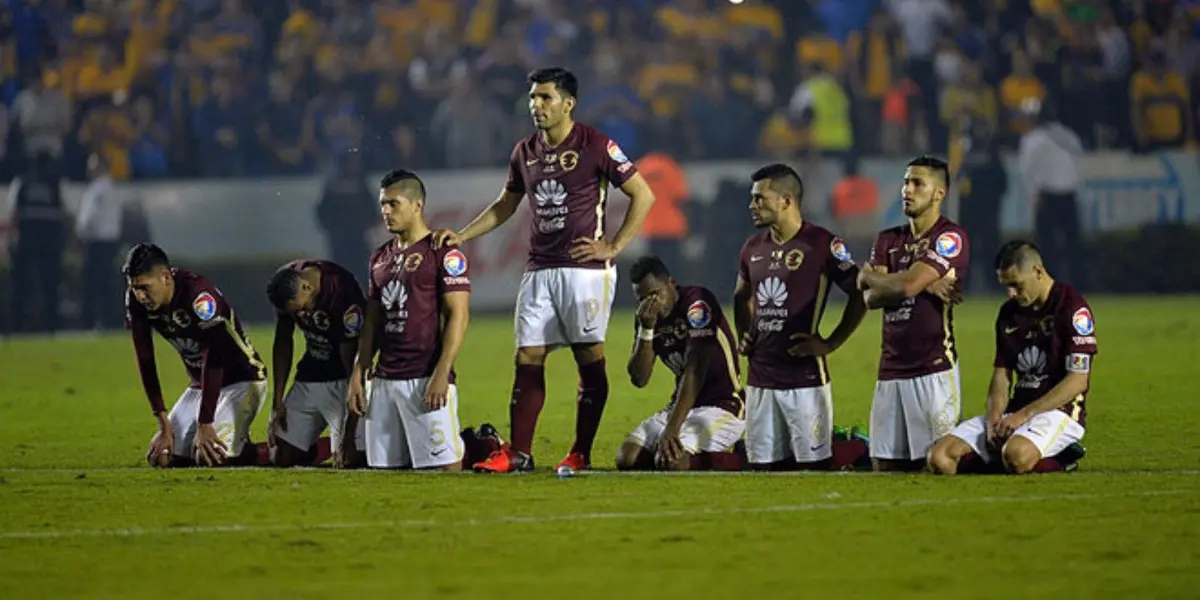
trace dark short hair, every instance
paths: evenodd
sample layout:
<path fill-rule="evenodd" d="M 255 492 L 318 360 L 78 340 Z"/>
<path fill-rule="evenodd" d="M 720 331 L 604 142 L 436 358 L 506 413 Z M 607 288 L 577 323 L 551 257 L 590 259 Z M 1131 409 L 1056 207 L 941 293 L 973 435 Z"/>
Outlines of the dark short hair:
<path fill-rule="evenodd" d="M 931 155 L 921 155 L 909 161 L 906 166 L 909 167 L 923 167 L 931 169 L 939 174 L 945 187 L 948 189 L 950 185 L 950 172 L 948 163 L 941 159 Z"/>
<path fill-rule="evenodd" d="M 1016 266 L 1022 269 L 1041 263 L 1041 253 L 1035 243 L 1023 240 L 1012 240 L 1003 245 L 996 256 L 994 266 L 997 271 L 1003 271 Z"/>
<path fill-rule="evenodd" d="M 803 199 L 804 189 L 802 178 L 792 167 L 781 163 L 775 163 L 757 169 L 751 176 L 753 183 L 769 179 L 772 189 L 781 194 L 791 195 L 799 201 Z"/>
<path fill-rule="evenodd" d="M 665 264 L 659 257 L 652 255 L 647 255 L 641 257 L 634 262 L 629 271 L 629 276 L 632 283 L 637 284 L 644 280 L 647 276 L 653 276 L 663 282 L 670 277 L 670 272 Z"/>
<path fill-rule="evenodd" d="M 578 98 L 579 83 L 575 75 L 570 71 L 561 67 L 548 67 L 535 70 L 529 73 L 527 77 L 528 84 L 543 84 L 552 83 L 565 96 L 573 98 Z"/>
<path fill-rule="evenodd" d="M 161 247 L 149 242 L 143 242 L 137 244 L 130 249 L 121 270 L 122 274 L 131 278 L 146 274 L 158 267 L 170 267 L 170 262 L 168 257 Z"/>
<path fill-rule="evenodd" d="M 283 310 L 286 304 L 296 297 L 299 289 L 300 279 L 300 270 L 293 268 L 280 269 L 273 275 L 268 282 L 266 290 L 268 298 L 272 305 L 279 310 Z"/>
<path fill-rule="evenodd" d="M 424 184 L 417 174 L 411 171 L 403 169 L 393 169 L 385 174 L 380 181 L 380 189 L 387 189 L 395 187 L 404 196 L 411 199 L 424 199 L 426 196 L 426 189 Z"/>

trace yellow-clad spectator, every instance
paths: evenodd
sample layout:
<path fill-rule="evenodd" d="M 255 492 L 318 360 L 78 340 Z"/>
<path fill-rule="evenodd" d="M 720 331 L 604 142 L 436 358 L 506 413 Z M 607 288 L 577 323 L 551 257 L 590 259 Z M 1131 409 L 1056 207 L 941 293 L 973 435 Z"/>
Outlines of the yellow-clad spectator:
<path fill-rule="evenodd" d="M 1180 146 L 1194 139 L 1189 89 L 1182 75 L 1168 68 L 1165 54 L 1161 48 L 1154 47 L 1147 54 L 1147 66 L 1132 76 L 1130 88 L 1131 116 L 1135 135 L 1140 146 L 1145 149 L 1153 149 Z"/>
<path fill-rule="evenodd" d="M 101 155 L 108 165 L 112 179 L 116 181 L 128 180 L 132 171 L 129 152 L 136 139 L 136 133 L 131 119 L 123 108 L 126 97 L 123 92 L 118 92 L 114 97 L 114 103 L 95 108 L 87 113 L 79 133 L 79 143 L 91 152 Z"/>
<path fill-rule="evenodd" d="M 128 63 L 118 63 L 114 52 L 106 46 L 101 46 L 98 50 L 96 61 L 83 64 L 77 74 L 74 89 L 76 96 L 83 101 L 103 96 L 109 96 L 118 92 L 128 92 L 132 83 L 135 72 L 135 65 Z"/>
<path fill-rule="evenodd" d="M 74 18 L 71 25 L 72 34 L 81 39 L 98 39 L 108 35 L 112 27 L 111 16 L 104 0 L 87 0 L 84 5 L 85 10 Z"/>
<path fill-rule="evenodd" d="M 498 30 L 499 10 L 499 0 L 478 0 L 466 15 L 464 27 L 464 43 L 469 47 L 479 50 L 485 49 L 495 37 Z"/>
<path fill-rule="evenodd" d="M 872 149 L 881 146 L 883 105 L 886 97 L 899 83 L 904 74 L 904 63 L 907 58 L 907 49 L 902 37 L 896 29 L 889 13 L 882 10 L 873 14 L 866 31 L 851 31 L 846 43 L 846 65 L 849 85 L 860 108 L 860 115 L 863 135 L 870 141 Z"/>
<path fill-rule="evenodd" d="M 669 36 L 678 40 L 691 40 L 710 41 L 723 39 L 725 28 L 722 16 L 705 8 L 703 0 L 679 0 L 672 4 L 658 9 L 655 14 L 655 21 Z"/>
<path fill-rule="evenodd" d="M 781 160 L 798 158 L 810 149 L 809 130 L 799 119 L 791 114 L 785 106 L 778 109 L 768 118 L 761 131 L 758 140 L 758 150 L 766 157 Z"/>
<path fill-rule="evenodd" d="M 1029 56 L 1022 51 L 1015 51 L 1012 56 L 1012 72 L 1001 81 L 999 93 L 1001 104 L 1004 112 L 1005 130 L 1010 134 L 1018 136 L 1028 131 L 1033 125 L 1028 112 L 1022 108 L 1032 102 L 1042 102 L 1046 96 L 1046 88 L 1033 72 Z"/>
<path fill-rule="evenodd" d="M 782 16 L 778 9 L 768 3 L 760 2 L 743 2 L 736 4 L 728 3 L 723 15 L 727 28 L 751 32 L 756 39 L 778 42 L 784 38 L 785 30 Z"/>
<path fill-rule="evenodd" d="M 1149 52 L 1151 42 L 1155 36 L 1154 31 L 1147 17 L 1146 8 L 1143 2 L 1138 1 L 1130 3 L 1133 13 L 1133 17 L 1128 29 L 1129 38 L 1135 57 L 1142 58 Z"/>
<path fill-rule="evenodd" d="M 815 32 L 802 36 L 795 44 L 795 59 L 800 66 L 815 65 L 825 72 L 840 76 L 845 62 L 845 55 L 842 47 L 834 38 L 823 32 Z"/>
<path fill-rule="evenodd" d="M 650 106 L 655 117 L 666 118 L 678 116 L 684 100 L 700 83 L 700 71 L 676 44 L 666 43 L 661 46 L 639 74 L 637 88 L 638 93 Z"/>
<path fill-rule="evenodd" d="M 967 62 L 963 67 L 960 81 L 943 88 L 940 105 L 942 121 L 953 131 L 957 125 L 964 122 L 963 117 L 986 124 L 990 131 L 995 131 L 998 124 L 998 110 L 995 91 L 983 81 L 981 65 L 974 62 Z"/>

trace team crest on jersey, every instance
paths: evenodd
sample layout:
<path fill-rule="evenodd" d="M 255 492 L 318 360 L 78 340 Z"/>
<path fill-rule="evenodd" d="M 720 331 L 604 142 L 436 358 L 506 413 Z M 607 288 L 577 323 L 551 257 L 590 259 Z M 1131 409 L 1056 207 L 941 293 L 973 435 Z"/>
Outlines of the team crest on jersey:
<path fill-rule="evenodd" d="M 1079 335 L 1084 336 L 1091 335 L 1094 331 L 1094 322 L 1093 317 L 1090 311 L 1087 307 L 1081 307 L 1072 315 L 1072 323 L 1074 328 Z"/>
<path fill-rule="evenodd" d="M 328 314 L 324 311 L 320 310 L 312 311 L 311 318 L 312 322 L 315 328 L 324 331 L 328 329 L 330 325 L 330 320 Z"/>
<path fill-rule="evenodd" d="M 447 274 L 452 277 L 458 277 L 462 275 L 467 271 L 468 265 L 467 260 L 463 252 L 458 249 L 452 249 L 443 257 L 443 267 Z"/>
<path fill-rule="evenodd" d="M 961 236 L 955 232 L 944 232 L 936 239 L 936 252 L 941 256 L 947 258 L 955 258 L 960 254 L 963 242 Z"/>
<path fill-rule="evenodd" d="M 184 329 L 190 326 L 192 322 L 190 314 L 184 309 L 176 309 L 171 314 L 172 321 L 179 328 Z"/>
<path fill-rule="evenodd" d="M 364 320 L 361 308 L 357 305 L 351 305 L 345 312 L 343 316 L 343 323 L 345 331 L 348 336 L 353 336 L 358 334 L 361 330 Z"/>
<path fill-rule="evenodd" d="M 800 267 L 804 258 L 804 253 L 798 249 L 793 249 L 788 251 L 784 258 L 784 264 L 788 270 L 793 271 Z"/>
<path fill-rule="evenodd" d="M 619 163 L 626 163 L 630 161 L 615 141 L 609 140 L 607 144 L 607 152 L 613 160 Z"/>
<path fill-rule="evenodd" d="M 689 325 L 693 328 L 702 328 L 708 326 L 711 320 L 712 312 L 708 304 L 702 300 L 697 300 L 690 305 L 687 311 L 686 317 Z"/>
<path fill-rule="evenodd" d="M 831 253 L 837 260 L 845 262 L 851 260 L 851 255 L 842 239 L 835 237 L 832 241 L 830 247 Z"/>
<path fill-rule="evenodd" d="M 403 258 L 403 267 L 406 272 L 414 272 L 419 268 L 423 259 L 421 254 L 409 254 Z"/>
<path fill-rule="evenodd" d="M 579 153 L 573 150 L 568 150 L 563 153 L 559 159 L 559 165 L 563 171 L 568 172 L 574 170 L 577 166 L 579 162 Z"/>
<path fill-rule="evenodd" d="M 202 321 L 209 321 L 215 316 L 217 311 L 215 299 L 211 294 L 205 291 L 200 293 L 194 300 L 192 304 L 193 309 L 197 316 Z"/>

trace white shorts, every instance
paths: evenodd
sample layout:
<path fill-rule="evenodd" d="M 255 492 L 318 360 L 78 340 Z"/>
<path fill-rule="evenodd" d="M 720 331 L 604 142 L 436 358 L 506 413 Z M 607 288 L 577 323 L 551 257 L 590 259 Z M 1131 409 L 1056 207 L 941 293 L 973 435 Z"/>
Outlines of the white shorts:
<path fill-rule="evenodd" d="M 327 426 L 330 430 L 331 446 L 336 452 L 341 446 L 347 414 L 346 400 L 348 379 L 321 382 L 294 382 L 284 401 L 287 413 L 286 430 L 276 432 L 277 438 L 302 451 L 306 451 L 314 445 Z M 357 450 L 365 450 L 364 440 L 365 422 L 359 418 L 355 435 L 355 446 Z"/>
<path fill-rule="evenodd" d="M 822 386 L 792 389 L 769 389 L 753 387 L 746 387 L 747 409 L 746 445 L 748 461 L 752 464 L 768 464 L 791 458 L 800 463 L 818 462 L 832 457 L 832 434 L 833 416 L 831 386 L 826 384 Z"/>
<path fill-rule="evenodd" d="M 614 265 L 606 269 L 556 268 L 528 271 L 523 274 L 515 311 L 515 326 L 517 347 L 556 347 L 569 344 L 584 344 L 604 342 L 614 298 L 617 270 Z"/>
<path fill-rule="evenodd" d="M 366 415 L 365 437 L 368 466 L 376 468 L 394 468 L 411 467 L 417 469 L 446 466 L 462 461 L 465 449 L 460 438 L 457 411 L 457 387 L 452 384 L 449 388 L 447 405 L 433 412 L 425 411 L 423 404 L 428 378 L 401 380 L 375 379 L 371 380 Z"/>
<path fill-rule="evenodd" d="M 1061 411 L 1055 410 L 1037 414 L 1026 423 L 1014 431 L 1013 437 L 1022 437 L 1031 441 L 1039 450 L 1043 458 L 1056 455 L 1073 443 L 1082 440 L 1085 430 L 1080 424 Z M 994 458 L 986 440 L 986 418 L 982 415 L 963 422 L 954 428 L 950 434 L 966 443 L 978 456 L 990 463 Z"/>
<path fill-rule="evenodd" d="M 684 449 L 691 454 L 702 452 L 724 452 L 733 447 L 742 436 L 746 426 L 745 422 L 736 415 L 722 408 L 707 406 L 691 408 L 680 430 L 680 441 Z M 627 435 L 625 443 L 635 443 L 646 449 L 651 449 L 655 447 L 668 422 L 669 414 L 664 410 L 651 415 Z"/>
<path fill-rule="evenodd" d="M 870 458 L 889 460 L 923 460 L 934 443 L 953 429 L 958 422 L 961 409 L 961 387 L 957 365 L 948 370 L 914 378 L 876 381 L 870 416 Z"/>
<path fill-rule="evenodd" d="M 248 381 L 231 384 L 221 388 L 212 424 L 218 437 L 226 446 L 226 457 L 238 457 L 249 442 L 249 430 L 258 413 L 267 392 L 267 383 L 263 381 Z M 196 388 L 187 388 L 171 409 L 168 416 L 174 437 L 174 455 L 194 460 L 194 442 L 203 392 Z"/>

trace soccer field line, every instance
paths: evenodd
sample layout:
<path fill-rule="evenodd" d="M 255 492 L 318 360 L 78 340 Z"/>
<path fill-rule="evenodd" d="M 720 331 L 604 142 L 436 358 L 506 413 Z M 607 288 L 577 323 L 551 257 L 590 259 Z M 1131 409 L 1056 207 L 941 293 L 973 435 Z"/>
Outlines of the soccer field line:
<path fill-rule="evenodd" d="M 683 471 L 675 472 L 653 471 L 622 471 L 602 469 L 583 471 L 576 475 L 583 477 L 604 476 L 621 477 L 847 477 L 887 477 L 905 474 L 881 473 L 866 471 L 791 471 L 783 472 L 737 471 Z M 323 472 L 343 474 L 376 473 L 384 476 L 411 475 L 436 476 L 472 476 L 477 475 L 469 471 L 453 472 L 423 472 L 365 469 L 345 471 L 339 471 L 326 467 L 298 467 L 287 469 L 271 467 L 239 467 L 235 469 L 214 469 L 194 468 L 174 470 L 169 472 L 197 472 L 230 473 L 247 471 L 290 472 Z M 53 467 L 16 467 L 0 468 L 0 473 L 57 473 L 68 474 L 142 472 L 152 472 L 150 468 L 143 466 L 122 467 L 85 467 L 75 468 Z M 1127 475 L 1136 476 L 1200 476 L 1200 469 L 1130 470 L 1107 470 L 1081 470 L 1070 473 L 1070 477 Z M 554 471 L 540 471 L 532 474 L 520 474 L 521 477 L 554 476 Z"/>
<path fill-rule="evenodd" d="M 958 505 L 1094 500 L 1186 495 L 1195 495 L 1197 490 L 1148 490 L 1139 492 L 1104 494 L 1059 494 L 1027 496 L 993 496 L 885 501 L 834 502 L 738 507 L 627 512 L 591 512 L 554 515 L 535 515 L 474 519 L 438 520 L 397 520 L 362 522 L 338 522 L 307 524 L 220 524 L 149 528 L 46 530 L 0 532 L 0 540 L 45 540 L 79 538 L 136 537 L 234 533 L 256 533 L 370 529 L 433 528 L 453 528 L 484 525 L 537 524 L 599 520 L 639 520 L 676 517 L 699 517 L 775 513 L 928 507 L 944 507 Z"/>

